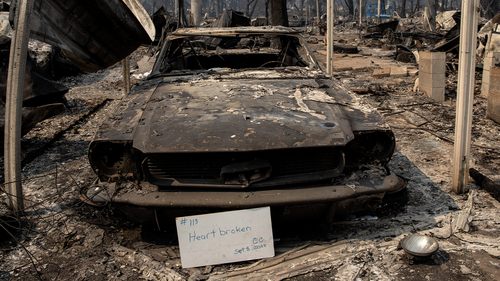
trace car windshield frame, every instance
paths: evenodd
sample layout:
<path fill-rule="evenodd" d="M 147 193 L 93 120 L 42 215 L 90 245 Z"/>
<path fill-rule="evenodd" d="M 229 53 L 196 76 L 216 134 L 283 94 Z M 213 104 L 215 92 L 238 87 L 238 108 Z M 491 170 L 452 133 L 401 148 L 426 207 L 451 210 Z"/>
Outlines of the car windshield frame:
<path fill-rule="evenodd" d="M 225 72 L 237 72 L 245 70 L 280 70 L 294 68 L 322 71 L 319 66 L 300 31 L 290 28 L 278 26 L 266 27 L 238 27 L 216 28 L 185 28 L 179 29 L 169 34 L 162 45 L 149 78 L 168 76 L 190 75 L 202 73 Z M 246 45 L 239 44 L 243 39 L 247 39 Z M 236 56 L 246 56 L 245 62 Z M 188 64 L 186 57 L 191 60 Z M 246 61 L 251 63 L 245 66 Z M 259 64 L 261 59 L 264 63 Z"/>

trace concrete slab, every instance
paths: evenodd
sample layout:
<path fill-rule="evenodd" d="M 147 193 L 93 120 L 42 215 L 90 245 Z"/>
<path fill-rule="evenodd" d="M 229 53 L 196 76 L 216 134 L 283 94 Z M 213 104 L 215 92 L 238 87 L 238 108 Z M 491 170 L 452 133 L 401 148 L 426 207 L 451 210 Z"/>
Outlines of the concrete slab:
<path fill-rule="evenodd" d="M 345 54 L 334 53 L 333 56 L 335 58 L 342 58 L 348 56 Z M 327 51 L 325 50 L 319 50 L 315 51 L 322 55 L 327 56 Z"/>
<path fill-rule="evenodd" d="M 490 86 L 488 94 L 487 113 L 487 117 L 500 124 L 500 67 L 494 67 L 490 69 Z"/>
<path fill-rule="evenodd" d="M 322 55 L 327 56 L 327 51 L 325 50 L 316 50 L 316 52 Z"/>
<path fill-rule="evenodd" d="M 358 53 L 364 56 L 372 56 L 373 54 L 371 52 L 364 50 L 363 50 Z"/>
<path fill-rule="evenodd" d="M 392 66 L 391 69 L 390 76 L 393 77 L 404 77 L 408 76 L 408 72 L 405 67 L 396 67 Z"/>
<path fill-rule="evenodd" d="M 348 66 L 335 66 L 334 64 L 334 68 L 333 66 L 334 71 L 347 71 L 352 70 L 352 67 Z"/>
<path fill-rule="evenodd" d="M 391 68 L 389 67 L 385 67 L 381 69 L 375 69 L 373 72 L 372 76 L 378 78 L 389 77 L 390 75 Z"/>
<path fill-rule="evenodd" d="M 366 69 L 366 68 L 365 66 L 355 65 L 357 66 L 353 66 L 352 69 L 352 70 L 357 71 L 362 71 Z"/>
<path fill-rule="evenodd" d="M 418 69 L 409 69 L 408 72 L 408 76 L 417 76 L 419 72 Z"/>

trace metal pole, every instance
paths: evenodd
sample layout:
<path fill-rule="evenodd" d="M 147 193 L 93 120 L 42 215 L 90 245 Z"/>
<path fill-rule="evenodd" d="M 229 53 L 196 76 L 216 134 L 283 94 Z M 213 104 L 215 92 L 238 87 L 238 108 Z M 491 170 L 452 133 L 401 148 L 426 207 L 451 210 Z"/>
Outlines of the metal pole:
<path fill-rule="evenodd" d="M 331 28 L 331 23 L 330 4 L 331 0 L 327 0 L 327 26 L 326 24 L 327 31 L 325 39 L 326 37 L 327 52 L 326 65 L 327 67 L 326 72 L 329 74 L 331 74 L 331 62 L 332 50 L 329 37 Z"/>
<path fill-rule="evenodd" d="M 359 0 L 359 25 L 361 31 L 362 21 L 362 0 Z"/>
<path fill-rule="evenodd" d="M 333 39 L 334 13 L 334 3 L 333 5 L 334 0 L 327 0 L 327 34 L 326 38 L 327 44 L 327 73 L 331 75 L 333 72 Z"/>
<path fill-rule="evenodd" d="M 26 62 L 28 50 L 28 44 L 31 20 L 31 13 L 33 6 L 34 0 L 18 0 L 16 7 L 9 60 L 8 74 L 6 90 L 5 135 L 4 153 L 5 157 L 4 161 L 5 179 L 7 191 L 10 195 L 9 205 L 14 211 L 19 213 L 23 212 L 24 206 L 22 187 L 21 168 L 21 163 L 20 159 L 21 151 L 21 126 L 23 94 L 24 90 Z"/>
<path fill-rule="evenodd" d="M 317 19 L 316 20 L 316 24 L 317 26 L 320 22 L 320 9 L 319 0 L 316 0 L 316 9 L 317 7 L 316 15 Z"/>
<path fill-rule="evenodd" d="M 309 7 L 310 9 L 309 5 L 306 9 L 306 13 L 305 26 L 307 27 L 309 23 Z"/>
<path fill-rule="evenodd" d="M 377 13 L 377 23 L 380 24 L 380 8 L 381 2 L 382 1 L 378 0 Z"/>
<path fill-rule="evenodd" d="M 460 41 L 459 69 L 457 91 L 456 121 L 455 128 L 455 139 L 453 160 L 452 183 L 452 188 L 455 193 L 459 194 L 467 192 L 468 188 L 470 151 L 472 116 L 472 111 L 474 87 L 475 69 L 475 57 L 478 15 L 479 7 L 478 0 L 462 0 L 461 28 Z"/>
<path fill-rule="evenodd" d="M 124 88 L 125 94 L 128 94 L 130 90 L 130 71 L 129 58 L 128 56 L 122 60 L 123 74 Z"/>

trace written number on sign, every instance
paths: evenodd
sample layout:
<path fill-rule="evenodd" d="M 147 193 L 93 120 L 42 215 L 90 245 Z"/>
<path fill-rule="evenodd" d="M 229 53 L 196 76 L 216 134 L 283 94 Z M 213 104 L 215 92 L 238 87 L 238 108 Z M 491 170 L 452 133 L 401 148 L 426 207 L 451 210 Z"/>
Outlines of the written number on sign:
<path fill-rule="evenodd" d="M 182 225 L 186 225 L 193 226 L 198 224 L 198 219 L 189 219 L 189 220 L 185 218 L 182 218 L 180 224 Z"/>

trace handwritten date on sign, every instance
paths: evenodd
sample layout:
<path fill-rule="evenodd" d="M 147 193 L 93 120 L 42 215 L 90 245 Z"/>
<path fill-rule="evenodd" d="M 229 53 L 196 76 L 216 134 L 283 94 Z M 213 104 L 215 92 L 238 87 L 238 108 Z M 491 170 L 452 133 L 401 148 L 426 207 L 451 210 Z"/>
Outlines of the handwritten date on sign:
<path fill-rule="evenodd" d="M 267 247 L 267 244 L 263 242 L 265 242 L 265 241 L 263 237 L 259 237 L 261 238 L 254 238 L 253 241 L 253 245 L 248 246 L 240 249 L 235 249 L 234 254 L 241 254 L 245 252 L 248 252 L 254 250 L 258 250 Z"/>

